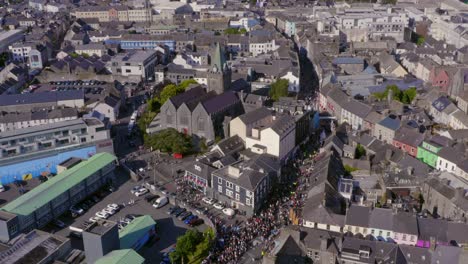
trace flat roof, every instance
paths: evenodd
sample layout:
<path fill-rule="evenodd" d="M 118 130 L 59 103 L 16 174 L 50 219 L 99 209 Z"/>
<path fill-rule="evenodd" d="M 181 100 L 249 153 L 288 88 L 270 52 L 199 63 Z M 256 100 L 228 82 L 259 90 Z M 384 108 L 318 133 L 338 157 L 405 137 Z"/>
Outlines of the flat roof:
<path fill-rule="evenodd" d="M 117 225 L 115 222 L 106 220 L 101 220 L 95 222 L 91 225 L 85 230 L 86 232 L 100 235 L 104 235 L 105 234 L 115 226 Z"/>
<path fill-rule="evenodd" d="M 36 126 L 30 127 L 14 130 L 6 131 L 1 133 L 0 139 L 4 139 L 8 137 L 17 137 L 23 135 L 45 131 L 55 129 L 60 129 L 76 125 L 86 125 L 86 122 L 82 119 L 75 119 L 73 120 L 69 120 L 60 122 L 52 123 Z"/>
<path fill-rule="evenodd" d="M 107 153 L 99 153 L 84 161 L 70 169 L 59 174 L 9 203 L 1 208 L 0 209 L 1 210 L 20 215 L 29 215 L 39 208 L 43 206 L 63 193 L 95 173 L 105 166 L 115 161 L 117 159 L 114 155 Z"/>
<path fill-rule="evenodd" d="M 129 263 L 136 264 L 141 264 L 145 262 L 145 259 L 132 249 L 123 249 L 121 250 L 116 250 L 112 251 L 99 259 L 94 263 L 97 264 L 125 264 Z"/>
<path fill-rule="evenodd" d="M 153 227 L 156 223 L 152 217 L 148 215 L 143 215 L 145 216 L 138 217 L 131 222 L 126 226 L 119 232 L 120 244 L 122 249 L 128 248 L 132 248 L 135 243 L 139 239 Z"/>
<path fill-rule="evenodd" d="M 72 158 L 67 159 L 59 164 L 57 165 L 64 167 L 68 169 L 80 163 L 83 160 L 80 158 L 74 157 L 70 157 Z"/>

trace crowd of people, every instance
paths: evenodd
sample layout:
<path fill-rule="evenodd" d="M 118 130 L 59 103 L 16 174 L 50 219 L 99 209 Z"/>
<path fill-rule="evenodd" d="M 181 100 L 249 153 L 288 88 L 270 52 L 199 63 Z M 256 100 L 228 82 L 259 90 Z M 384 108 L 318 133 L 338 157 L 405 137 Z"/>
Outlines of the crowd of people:
<path fill-rule="evenodd" d="M 274 245 L 274 240 L 279 233 L 282 227 L 291 224 L 290 213 L 290 209 L 296 209 L 301 207 L 306 197 L 305 192 L 308 186 L 307 178 L 310 171 L 300 171 L 304 166 L 312 167 L 317 154 L 301 154 L 297 156 L 295 160 L 290 162 L 283 172 L 285 177 L 293 183 L 288 186 L 282 186 L 282 192 L 273 192 L 278 195 L 271 199 L 269 205 L 256 216 L 250 218 L 241 224 L 231 225 L 226 225 L 219 219 L 213 219 L 217 230 L 218 240 L 217 246 L 210 256 L 204 263 L 218 263 L 225 264 L 238 263 L 238 261 L 244 254 L 247 251 L 255 245 L 256 241 L 261 244 L 261 253 L 262 255 L 271 250 Z"/>

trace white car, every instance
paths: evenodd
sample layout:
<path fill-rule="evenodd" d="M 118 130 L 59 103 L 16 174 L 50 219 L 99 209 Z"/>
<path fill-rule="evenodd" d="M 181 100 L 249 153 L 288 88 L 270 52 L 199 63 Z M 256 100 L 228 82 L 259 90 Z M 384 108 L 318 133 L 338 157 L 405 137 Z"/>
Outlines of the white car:
<path fill-rule="evenodd" d="M 232 216 L 236 213 L 235 212 L 233 209 L 229 208 L 224 208 L 222 211 L 225 215 Z"/>
<path fill-rule="evenodd" d="M 216 203 L 212 206 L 214 206 L 214 208 L 221 210 L 225 208 L 226 207 L 222 204 L 220 203 Z"/>
<path fill-rule="evenodd" d="M 0 185 L 0 192 L 4 192 L 6 190 L 4 186 L 2 185 Z"/>
<path fill-rule="evenodd" d="M 99 220 L 101 219 L 98 217 L 92 217 L 88 220 L 91 222 L 93 222 L 93 223 L 98 221 Z"/>
<path fill-rule="evenodd" d="M 104 219 L 106 219 L 110 217 L 110 215 L 106 212 L 100 211 L 102 212 L 98 212 L 94 215 L 96 215 L 96 217 Z"/>
<path fill-rule="evenodd" d="M 134 193 L 137 197 L 141 196 L 149 192 L 148 189 L 144 188 L 142 188 L 140 189 Z"/>
<path fill-rule="evenodd" d="M 114 203 L 115 204 L 109 204 L 108 203 L 107 208 L 109 208 L 116 211 L 120 209 L 120 206 L 119 205 Z"/>
<path fill-rule="evenodd" d="M 100 212 L 106 213 L 110 215 L 112 215 L 116 214 L 116 210 L 114 210 L 110 208 L 106 208 L 104 209 Z"/>
<path fill-rule="evenodd" d="M 201 200 L 205 203 L 211 205 L 214 203 L 215 203 L 215 199 L 207 197 L 205 197 Z"/>
<path fill-rule="evenodd" d="M 133 194 L 142 188 L 143 187 L 138 185 L 136 186 L 135 186 L 132 188 L 131 193 Z"/>

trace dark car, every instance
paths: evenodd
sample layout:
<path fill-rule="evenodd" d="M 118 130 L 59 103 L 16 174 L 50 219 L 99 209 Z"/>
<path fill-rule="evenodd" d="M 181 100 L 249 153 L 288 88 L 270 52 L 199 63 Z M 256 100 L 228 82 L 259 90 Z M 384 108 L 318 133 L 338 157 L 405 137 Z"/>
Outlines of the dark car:
<path fill-rule="evenodd" d="M 188 225 L 192 220 L 197 219 L 198 219 L 198 216 L 191 214 L 193 215 L 188 216 L 184 221 L 184 223 Z"/>
<path fill-rule="evenodd" d="M 145 196 L 145 200 L 149 203 L 153 203 L 151 202 L 159 198 L 161 196 L 157 195 L 150 195 L 146 197 Z"/>
<path fill-rule="evenodd" d="M 82 234 L 80 232 L 72 231 L 71 231 L 68 236 L 70 237 L 74 237 L 75 238 L 80 239 L 82 238 Z"/>
<path fill-rule="evenodd" d="M 177 217 L 186 211 L 186 210 L 185 208 L 181 208 L 173 212 L 173 215 Z"/>
<path fill-rule="evenodd" d="M 191 215 L 193 214 L 189 211 L 186 212 L 178 216 L 177 218 L 182 221 L 184 220 Z"/>
<path fill-rule="evenodd" d="M 174 213 L 172 212 L 174 212 L 179 209 L 181 208 L 178 206 L 173 206 L 175 207 L 171 207 L 165 212 L 170 215 Z"/>
<path fill-rule="evenodd" d="M 188 225 L 191 227 L 199 226 L 200 225 L 204 223 L 204 220 L 200 218 L 196 218 L 198 219 L 192 219 L 189 223 Z"/>

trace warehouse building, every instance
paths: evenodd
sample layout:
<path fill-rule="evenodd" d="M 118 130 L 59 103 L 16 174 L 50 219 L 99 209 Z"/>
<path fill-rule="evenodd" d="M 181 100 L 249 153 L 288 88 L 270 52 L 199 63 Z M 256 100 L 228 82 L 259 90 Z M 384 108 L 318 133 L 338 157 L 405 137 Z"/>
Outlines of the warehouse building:
<path fill-rule="evenodd" d="M 84 161 L 46 181 L 37 187 L 9 203 L 0 209 L 0 241 L 8 241 L 12 238 L 21 233 L 28 232 L 36 228 L 41 228 L 64 213 L 72 206 L 78 203 L 104 185 L 112 182 L 114 178 L 114 171 L 116 164 L 116 157 L 108 153 L 101 153 L 95 155 Z"/>
<path fill-rule="evenodd" d="M 47 176 L 51 174 L 57 174 L 57 165 L 66 160 L 72 157 L 86 159 L 97 153 L 104 152 L 113 153 L 113 143 L 109 132 L 104 123 L 97 119 L 93 118 L 87 119 L 79 119 L 32 127 L 12 131 L 2 132 L 0 135 L 0 182 L 3 184 L 8 184 L 18 180 L 26 180 L 41 176 Z"/>

